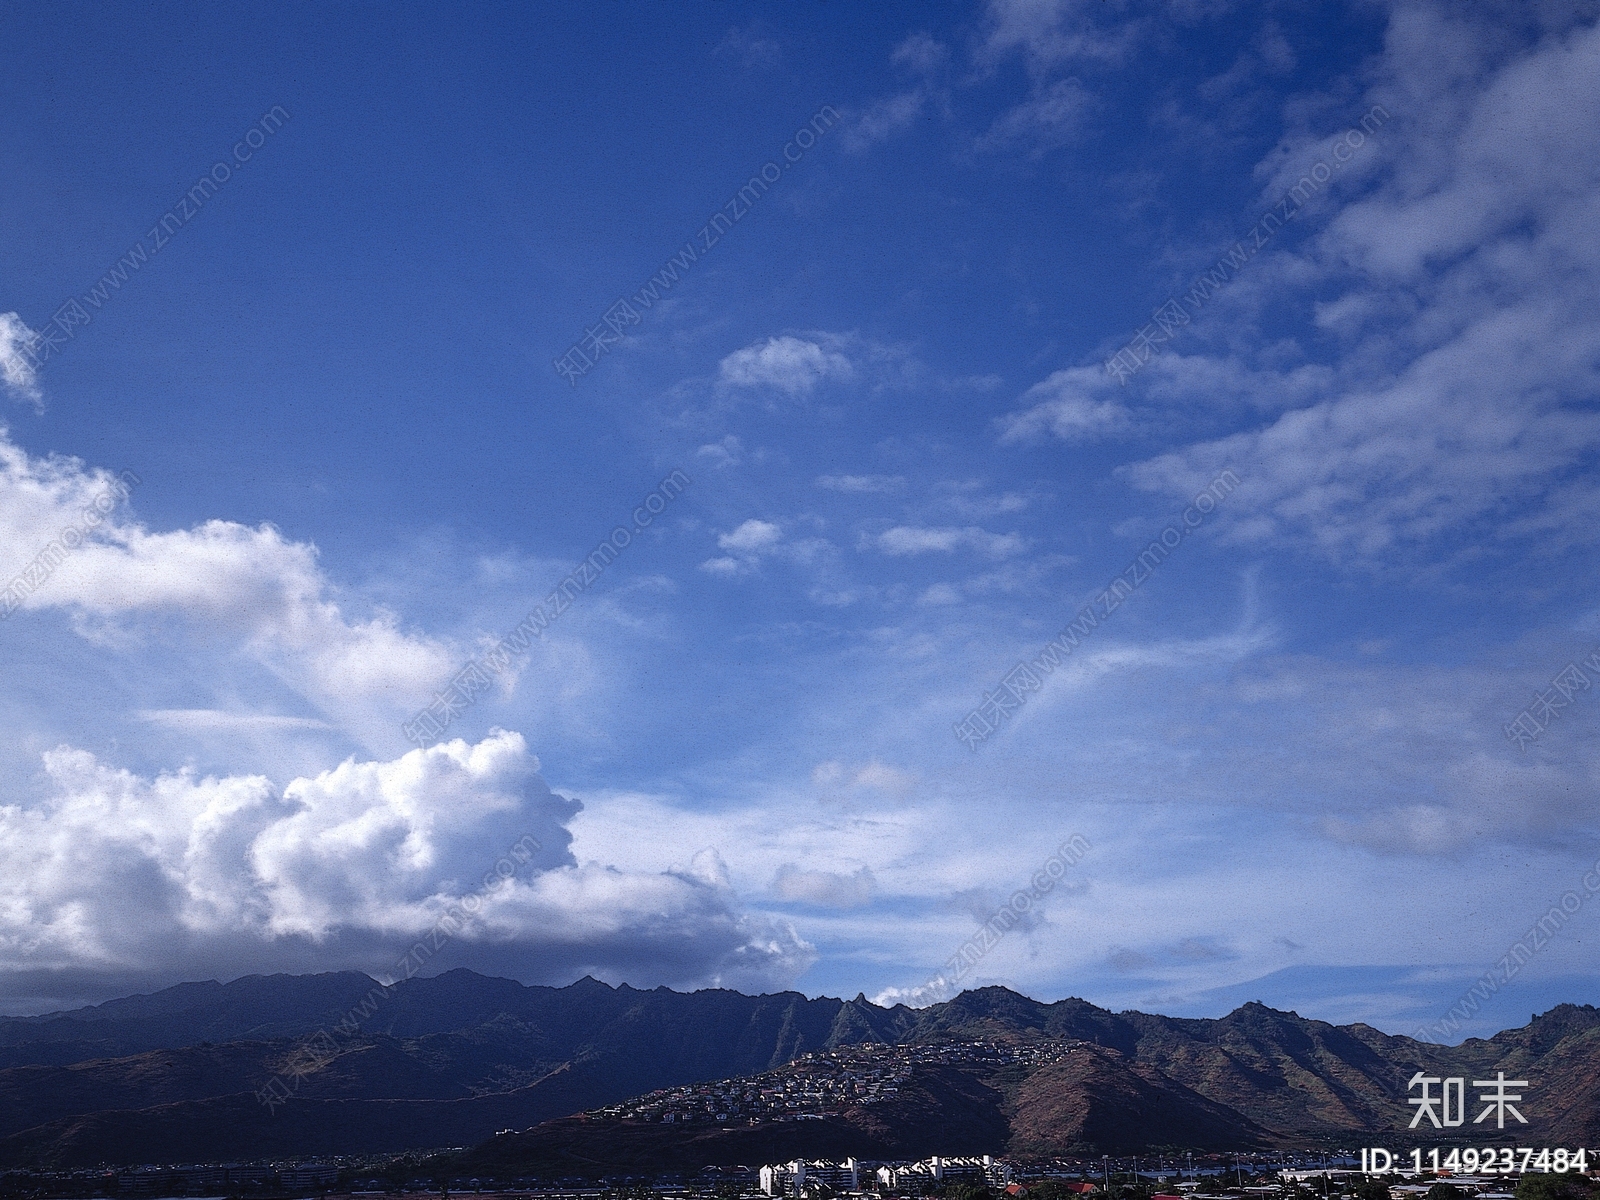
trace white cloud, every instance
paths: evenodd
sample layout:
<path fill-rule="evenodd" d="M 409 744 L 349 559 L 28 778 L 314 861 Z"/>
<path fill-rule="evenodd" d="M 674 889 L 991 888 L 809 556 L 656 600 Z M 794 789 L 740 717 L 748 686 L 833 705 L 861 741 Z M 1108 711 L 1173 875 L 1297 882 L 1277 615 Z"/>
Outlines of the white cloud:
<path fill-rule="evenodd" d="M 1500 55 L 1476 11 L 1417 2 L 1395 8 L 1373 87 L 1341 124 L 1371 118 L 1348 168 L 1320 192 L 1325 204 L 1345 206 L 1296 251 L 1263 255 L 1221 304 L 1299 310 L 1340 343 L 1333 369 L 1302 359 L 1292 342 L 1247 346 L 1252 320 L 1228 321 L 1229 354 L 1152 360 L 1122 398 L 1089 366 L 1058 372 L 1037 386 L 1002 428 L 1005 441 L 1047 432 L 1070 442 L 1134 434 L 1185 435 L 1171 450 L 1125 468 L 1125 478 L 1140 489 L 1186 498 L 1226 467 L 1246 481 L 1217 524 L 1233 540 L 1312 547 L 1337 560 L 1393 558 L 1424 543 L 1467 536 L 1478 555 L 1513 539 L 1539 538 L 1553 547 L 1590 541 L 1600 495 L 1593 467 L 1600 444 L 1600 418 L 1589 400 L 1600 388 L 1600 199 L 1600 34 L 1592 24 L 1569 28 L 1514 56 Z M 1326 127 L 1293 135 L 1257 168 L 1267 201 L 1285 194 L 1314 160 L 1336 161 Z M 1196 438 L 1198 422 L 1225 417 L 1227 433 Z M 1225 336 L 1221 326 L 1185 337 Z"/>
<path fill-rule="evenodd" d="M 906 90 L 877 100 L 851 121 L 845 132 L 845 145 L 848 150 L 860 152 L 887 140 L 910 126 L 934 103 L 947 104 L 947 97 L 937 81 L 944 72 L 949 60 L 949 50 L 925 31 L 909 35 L 890 55 L 891 64 L 904 73 L 915 77 L 917 82 Z"/>
<path fill-rule="evenodd" d="M 749 388 L 770 387 L 793 397 L 809 394 L 820 381 L 850 379 L 854 372 L 850 360 L 839 351 L 825 348 L 817 342 L 786 335 L 753 344 L 730 354 L 720 361 L 719 379 L 726 386 Z"/>
<path fill-rule="evenodd" d="M 815 480 L 816 485 L 825 489 L 847 493 L 865 494 L 874 493 L 888 493 L 900 490 L 905 486 L 906 480 L 904 476 L 870 475 L 822 475 Z"/>
<path fill-rule="evenodd" d="M 812 782 L 819 787 L 842 794 L 851 793 L 855 799 L 871 798 L 863 793 L 872 793 L 874 798 L 904 801 L 912 794 L 917 784 L 917 777 L 911 773 L 874 760 L 850 768 L 835 760 L 826 760 L 814 767 L 811 774 Z"/>
<path fill-rule="evenodd" d="M 1018 442 L 1047 432 L 1067 442 L 1083 442 L 1131 434 L 1135 428 L 1135 419 L 1120 391 L 1101 367 L 1076 367 L 1059 370 L 1028 389 L 1021 398 L 1025 409 L 1000 419 L 1002 442 Z"/>
<path fill-rule="evenodd" d="M 855 786 L 872 788 L 889 795 L 902 799 L 909 795 L 916 783 L 916 778 L 913 774 L 876 761 L 871 761 L 857 769 L 852 781 Z"/>
<path fill-rule="evenodd" d="M 1310 362 L 1291 367 L 1252 367 L 1237 355 L 1171 354 L 1150 358 L 1129 386 L 1119 385 L 1101 365 L 1060 369 L 1027 390 L 1020 399 L 1023 407 L 998 419 L 1001 443 L 1019 443 L 1050 435 L 1073 444 L 1138 437 L 1171 436 L 1215 426 L 1217 420 L 1279 413 L 1323 399 L 1334 393 L 1340 380 L 1334 368 Z"/>
<path fill-rule="evenodd" d="M 0 583 L 15 579 L 44 552 L 55 565 L 31 591 L 27 583 L 11 592 L 20 609 L 10 620 L 54 608 L 67 610 L 82 635 L 108 643 L 138 639 L 150 625 L 172 619 L 225 636 L 338 725 L 380 737 L 436 689 L 456 664 L 457 656 L 437 641 L 403 631 L 394 615 L 380 609 L 363 618 L 350 616 L 318 566 L 316 547 L 284 538 L 275 528 L 212 520 L 187 530 L 156 532 L 113 509 L 96 511 L 96 499 L 127 492 L 110 474 L 67 458 L 32 458 L 0 434 Z M 78 534 L 83 539 L 75 549 L 65 549 Z"/>
<path fill-rule="evenodd" d="M 949 59 L 948 49 L 928 32 L 920 31 L 907 36 L 891 53 L 891 63 L 921 76 L 931 76 L 944 67 Z"/>
<path fill-rule="evenodd" d="M 791 862 L 779 866 L 770 886 L 771 893 L 779 899 L 842 909 L 858 908 L 871 903 L 876 889 L 876 882 L 869 868 L 864 866 L 849 874 L 818 870 L 803 870 Z"/>
<path fill-rule="evenodd" d="M 697 451 L 697 456 L 710 460 L 713 465 L 719 468 L 737 466 L 742 460 L 744 451 L 740 440 L 737 436 L 729 434 L 716 443 L 710 443 L 700 446 Z"/>
<path fill-rule="evenodd" d="M 749 574 L 758 570 L 763 559 L 773 558 L 801 567 L 824 567 L 834 555 L 834 546 L 824 538 L 808 537 L 786 540 L 783 529 L 775 523 L 751 517 L 729 532 L 717 535 L 718 548 L 728 553 L 703 561 L 700 565 L 702 570 L 729 577 Z"/>
<path fill-rule="evenodd" d="M 896 526 L 864 539 L 865 543 L 890 556 L 906 556 L 927 553 L 950 553 L 960 549 L 971 549 L 994 558 L 1004 558 L 1023 552 L 1027 547 L 1027 541 L 1018 533 L 995 534 L 978 527 L 916 527 Z"/>
<path fill-rule="evenodd" d="M 758 24 L 753 23 L 745 28 L 731 27 L 713 52 L 718 55 L 727 55 L 737 59 L 745 70 L 766 69 L 777 65 L 782 56 L 781 47 L 777 40 L 767 35 Z"/>
<path fill-rule="evenodd" d="M 1082 131 L 1086 117 L 1093 105 L 1093 98 L 1077 79 L 1068 78 L 1055 81 L 1040 89 L 1026 101 L 1003 114 L 978 143 L 979 149 L 999 149 L 1017 145 L 1025 146 L 1030 156 L 1035 158 L 1076 141 Z"/>
<path fill-rule="evenodd" d="M 887 140 L 912 125 L 922 113 L 930 96 L 925 88 L 918 87 L 876 101 L 855 119 L 846 132 L 845 144 L 849 150 L 860 152 Z"/>
<path fill-rule="evenodd" d="M 730 577 L 740 574 L 745 565 L 738 559 L 731 556 L 718 556 L 700 562 L 700 568 L 708 573 Z"/>
<path fill-rule="evenodd" d="M 1121 3 L 1107 20 L 1105 0 L 990 0 L 986 15 L 988 29 L 980 57 L 990 63 L 1012 53 L 1020 53 L 1036 76 L 1065 63 L 1087 60 L 1116 60 L 1128 51 L 1140 33 L 1135 24 L 1123 18 Z"/>
<path fill-rule="evenodd" d="M 20 318 L 16 312 L 0 313 L 0 384 L 16 398 L 30 402 L 37 407 L 42 399 L 33 362 L 26 352 L 26 348 L 36 342 L 37 336 Z"/>
<path fill-rule="evenodd" d="M 1029 497 L 1016 492 L 1005 492 L 998 494 L 985 494 L 980 480 L 945 480 L 934 486 L 941 505 L 968 519 L 980 519 L 1027 510 L 1030 503 Z"/>
<path fill-rule="evenodd" d="M 781 529 L 776 524 L 752 518 L 747 520 L 730 533 L 719 535 L 718 544 L 721 549 L 750 553 L 757 553 L 775 546 L 782 538 Z"/>
<path fill-rule="evenodd" d="M 208 971 L 216 958 L 263 970 L 315 956 L 319 969 L 354 968 L 389 974 L 406 949 L 470 895 L 483 895 L 480 912 L 454 936 L 464 951 L 497 956 L 509 974 L 559 979 L 590 967 L 668 981 L 719 981 L 734 986 L 786 985 L 810 961 L 811 951 L 788 927 L 743 916 L 725 877 L 699 858 L 683 871 L 637 872 L 575 861 L 566 825 L 582 806 L 548 789 L 520 735 L 497 731 L 474 746 L 458 740 L 384 762 L 352 761 L 278 789 L 262 776 L 204 777 L 185 772 L 146 779 L 104 765 L 88 752 L 61 747 L 43 757 L 51 792 L 41 804 L 0 806 L 0 992 L 13 995 L 53 973 L 114 976 Z M 520 842 L 516 875 L 502 885 L 493 871 Z"/>
<path fill-rule="evenodd" d="M 292 730 L 312 730 L 325 731 L 333 728 L 327 722 L 315 719 L 263 713 L 241 713 L 210 709 L 166 709 L 162 710 L 145 710 L 136 714 L 140 720 L 193 733 Z"/>
<path fill-rule="evenodd" d="M 964 989 L 961 985 L 948 981 L 941 975 L 936 975 L 922 985 L 903 988 L 893 986 L 883 989 L 871 998 L 871 1002 L 879 1006 L 890 1007 L 901 1004 L 914 1009 L 927 1007 L 952 999 Z"/>
<path fill-rule="evenodd" d="M 701 868 L 647 872 L 574 859 L 566 826 L 580 805 L 550 792 L 520 734 L 497 731 L 473 746 L 459 740 L 392 758 L 355 756 L 325 771 L 320 764 L 335 730 L 370 732 L 372 741 L 398 742 L 398 723 L 458 665 L 458 655 L 379 610 L 361 617 L 319 569 L 315 547 L 285 538 L 272 527 L 208 521 L 189 530 L 151 531 L 114 504 L 127 485 L 72 458 L 34 458 L 0 436 L 0 580 L 28 574 L 12 591 L 9 636 L 54 609 L 70 614 L 71 629 L 41 630 L 43 637 L 83 637 L 88 656 L 123 661 L 145 650 L 171 659 L 181 686 L 210 686 L 219 663 L 241 658 L 268 679 L 257 708 L 219 684 L 221 705 L 133 709 L 135 725 L 209 754 L 315 762 L 281 787 L 265 773 L 135 772 L 68 745 L 45 753 L 39 779 L 16 778 L 0 800 L 0 995 L 69 998 L 244 971 L 363 969 L 383 974 L 524 835 L 543 845 L 512 885 L 499 886 L 450 946 L 457 965 L 559 983 L 587 971 L 609 978 L 769 989 L 791 983 L 814 954 L 789 926 L 745 915 L 732 891 Z M 733 542 L 762 548 L 759 526 L 746 526 Z M 296 695 L 321 715 L 282 711 Z"/>

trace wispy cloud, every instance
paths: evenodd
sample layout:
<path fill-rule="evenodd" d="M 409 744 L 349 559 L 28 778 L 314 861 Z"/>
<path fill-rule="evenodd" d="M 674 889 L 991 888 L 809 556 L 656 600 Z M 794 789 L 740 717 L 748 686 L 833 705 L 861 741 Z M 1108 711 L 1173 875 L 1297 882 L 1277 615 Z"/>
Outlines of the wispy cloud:
<path fill-rule="evenodd" d="M 730 28 L 716 47 L 714 54 L 728 57 L 738 62 L 747 71 L 770 69 L 778 64 L 782 57 L 781 43 L 757 22 L 743 27 L 735 26 Z"/>
<path fill-rule="evenodd" d="M 807 395 L 821 382 L 833 380 L 849 380 L 855 373 L 849 358 L 837 350 L 825 348 L 817 342 L 787 335 L 752 344 L 728 355 L 719 363 L 719 380 L 725 386 L 739 388 L 770 388 L 792 397 Z"/>
<path fill-rule="evenodd" d="M 770 886 L 771 893 L 779 899 L 842 909 L 860 908 L 872 901 L 877 884 L 870 869 L 864 866 L 849 874 L 819 870 L 804 870 L 791 863 L 784 863 L 777 871 Z"/>
<path fill-rule="evenodd" d="M 962 549 L 969 549 L 994 558 L 1003 558 L 1022 553 L 1028 546 L 1027 540 L 1018 533 L 996 534 L 975 526 L 963 527 L 921 527 L 901 525 L 892 527 L 875 535 L 864 535 L 863 543 L 887 555 L 900 557 L 931 553 L 949 554 Z"/>
<path fill-rule="evenodd" d="M 243 713 L 212 709 L 160 709 L 139 711 L 136 715 L 141 720 L 188 732 L 236 732 L 308 730 L 327 731 L 333 728 L 328 722 L 319 719 L 264 713 Z"/>
<path fill-rule="evenodd" d="M 13 397 L 30 403 L 37 407 L 42 401 L 35 368 L 26 350 L 35 343 L 37 336 L 20 318 L 16 312 L 0 313 L 0 382 Z"/>
<path fill-rule="evenodd" d="M 845 148 L 857 152 L 866 151 L 909 128 L 931 108 L 947 105 L 946 92 L 942 80 L 947 71 L 950 55 L 948 48 L 925 31 L 909 35 L 890 55 L 891 64 L 912 81 L 907 88 L 872 102 L 862 111 L 854 115 L 845 132 Z"/>
<path fill-rule="evenodd" d="M 833 491 L 858 494 L 891 493 L 903 490 L 907 480 L 904 476 L 870 475 L 823 475 L 816 478 L 816 486 Z"/>

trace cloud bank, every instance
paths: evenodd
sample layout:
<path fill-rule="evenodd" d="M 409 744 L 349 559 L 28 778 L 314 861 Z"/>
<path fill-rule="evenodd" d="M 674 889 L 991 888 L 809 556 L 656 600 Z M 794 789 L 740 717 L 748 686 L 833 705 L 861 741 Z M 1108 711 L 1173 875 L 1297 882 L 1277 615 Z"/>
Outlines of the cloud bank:
<path fill-rule="evenodd" d="M 61 1004 L 184 979 L 249 971 L 359 969 L 381 974 L 469 893 L 510 847 L 530 835 L 541 848 L 512 882 L 494 891 L 455 944 L 464 963 L 526 980 L 563 982 L 586 972 L 621 980 L 763 988 L 786 985 L 811 962 L 812 951 L 787 924 L 746 915 L 714 853 L 673 871 L 642 871 L 575 859 L 566 825 L 582 806 L 549 790 L 521 734 L 497 730 L 473 746 L 459 740 L 393 757 L 365 755 L 279 783 L 266 775 L 164 770 L 142 776 L 72 744 L 47 750 L 31 786 L 15 780 L 0 798 L 0 1000 L 13 1010 Z M 398 716 L 449 673 L 457 657 L 445 643 L 402 629 L 393 613 L 360 614 L 320 570 L 315 547 L 286 538 L 275 528 L 212 520 L 186 530 L 154 531 L 127 513 L 127 483 L 72 458 L 31 456 L 0 433 L 0 578 L 27 580 L 8 593 L 7 619 L 19 628 L 61 612 L 90 651 L 112 662 L 152 642 L 201 675 L 229 656 L 252 661 L 322 717 L 208 708 L 140 709 L 137 723 L 179 734 L 336 735 L 395 740 Z"/>

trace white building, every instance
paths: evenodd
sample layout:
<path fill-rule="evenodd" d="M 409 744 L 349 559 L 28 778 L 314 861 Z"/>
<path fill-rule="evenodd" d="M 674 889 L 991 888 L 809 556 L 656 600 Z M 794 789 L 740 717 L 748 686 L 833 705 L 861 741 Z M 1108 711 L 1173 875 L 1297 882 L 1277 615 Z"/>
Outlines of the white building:
<path fill-rule="evenodd" d="M 996 1190 L 1002 1189 L 1011 1181 L 1011 1167 L 989 1155 L 980 1157 L 952 1157 L 934 1156 L 919 1162 L 885 1164 L 877 1169 L 876 1175 L 878 1182 L 893 1190 L 913 1190 L 921 1183 L 931 1181 L 935 1183 L 968 1181 L 986 1184 Z"/>
<path fill-rule="evenodd" d="M 856 1158 L 848 1158 L 841 1164 L 825 1160 L 794 1160 L 786 1164 L 762 1166 L 759 1173 L 760 1189 L 764 1195 L 802 1197 L 809 1185 L 825 1184 L 836 1192 L 859 1191 L 860 1167 Z"/>

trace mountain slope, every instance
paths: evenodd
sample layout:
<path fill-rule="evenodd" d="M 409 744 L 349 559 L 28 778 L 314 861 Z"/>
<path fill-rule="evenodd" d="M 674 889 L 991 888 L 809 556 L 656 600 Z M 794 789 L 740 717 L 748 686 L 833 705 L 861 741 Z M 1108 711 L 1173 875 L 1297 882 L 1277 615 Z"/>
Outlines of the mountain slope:
<path fill-rule="evenodd" d="M 1209 1150 L 1258 1148 L 1273 1140 L 1270 1133 L 1231 1108 L 1215 1102 L 1178 1083 L 1150 1065 L 1132 1060 L 1112 1049 L 1089 1046 L 1029 1075 L 1017 1090 L 1006 1151 L 1013 1155 L 1029 1159 L 1088 1150 L 1111 1152 L 1139 1149 L 1154 1142 Z"/>
<path fill-rule="evenodd" d="M 565 988 L 536 987 L 455 971 L 385 989 L 359 974 L 253 977 L 225 984 L 192 984 L 68 1013 L 0 1021 L 0 1166 L 372 1151 L 469 1143 L 666 1088 L 769 1071 L 813 1052 L 867 1045 L 1083 1046 L 1071 1062 L 1047 1055 L 1023 1066 L 917 1075 L 923 1110 L 904 1102 L 828 1112 L 802 1129 L 622 1130 L 581 1121 L 558 1126 L 602 1156 L 682 1140 L 727 1146 L 787 1145 L 792 1141 L 910 1147 L 955 1134 L 943 1115 L 953 1104 L 986 1149 L 1033 1153 L 1091 1143 L 1097 1146 L 1315 1144 L 1405 1135 L 1407 1082 L 1415 1072 L 1482 1080 L 1498 1070 L 1530 1082 L 1522 1144 L 1600 1143 L 1600 1010 L 1565 1004 L 1522 1027 L 1454 1048 L 1425 1044 L 1360 1025 L 1335 1026 L 1251 1003 L 1215 1021 L 1106 1011 L 1075 998 L 1044 1004 L 1002 988 L 983 988 L 922 1010 L 786 993 L 751 997 L 722 989 L 692 993 L 612 987 L 587 978 Z M 334 1052 L 302 1069 L 289 1100 L 269 1114 L 253 1093 L 290 1070 L 307 1035 L 338 1027 L 354 1010 L 361 1028 L 327 1042 Z"/>

